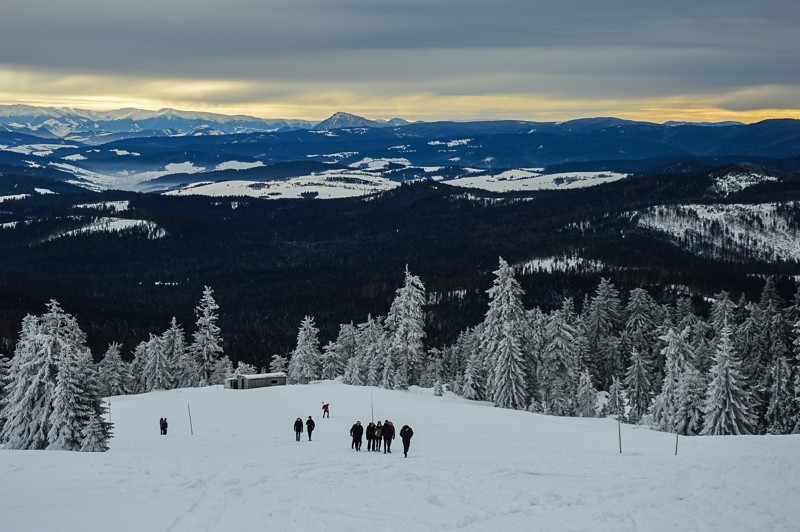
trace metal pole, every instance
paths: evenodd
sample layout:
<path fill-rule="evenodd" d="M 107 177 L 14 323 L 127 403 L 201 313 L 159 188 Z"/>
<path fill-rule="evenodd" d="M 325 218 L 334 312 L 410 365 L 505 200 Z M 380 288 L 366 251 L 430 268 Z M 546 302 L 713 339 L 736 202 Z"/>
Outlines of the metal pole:
<path fill-rule="evenodd" d="M 109 423 L 111 423 L 111 402 L 109 399 L 107 407 L 108 406 Z"/>
<path fill-rule="evenodd" d="M 189 403 L 187 403 L 188 415 L 189 413 L 190 429 L 191 435 L 193 435 L 193 429 L 191 413 L 190 407 Z"/>
<path fill-rule="evenodd" d="M 675 456 L 677 456 L 678 452 L 678 438 L 679 434 L 676 430 L 675 450 Z"/>
<path fill-rule="evenodd" d="M 619 447 L 619 451 L 621 455 L 622 453 L 621 432 L 621 424 L 619 416 L 617 417 L 618 425 L 618 429 Z"/>

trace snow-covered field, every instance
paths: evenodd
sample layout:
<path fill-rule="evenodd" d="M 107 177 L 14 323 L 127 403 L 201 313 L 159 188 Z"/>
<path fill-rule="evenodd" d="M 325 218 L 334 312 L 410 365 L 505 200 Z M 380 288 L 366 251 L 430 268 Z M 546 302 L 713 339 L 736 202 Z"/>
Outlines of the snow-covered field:
<path fill-rule="evenodd" d="M 678 456 L 674 456 L 674 435 L 622 425 L 623 454 L 618 454 L 616 422 L 609 419 L 557 418 L 501 409 L 452 397 L 433 397 L 430 390 L 393 391 L 325 382 L 308 385 L 253 390 L 187 389 L 111 398 L 115 434 L 108 453 L 0 451 L 0 520 L 3 532 L 58 531 L 257 531 L 472 530 L 476 531 L 525 530 L 679 530 L 798 530 L 800 488 L 800 436 L 707 437 L 681 438 Z M 372 394 L 375 419 L 392 419 L 398 428 L 408 423 L 415 431 L 408 460 L 403 458 L 399 437 L 390 455 L 350 450 L 349 427 L 357 420 L 368 423 Z M 310 415 L 317 421 L 312 441 L 294 442 L 293 420 Z M 157 420 L 165 415 L 170 422 L 169 435 L 160 437 Z M 331 419 L 320 418 L 322 401 L 331 402 Z M 190 434 L 187 404 L 191 406 L 194 435 Z"/>
<path fill-rule="evenodd" d="M 517 169 L 508 170 L 496 175 L 486 175 L 471 177 L 466 177 L 445 181 L 449 184 L 462 187 L 475 188 L 498 192 L 584 188 L 611 182 L 626 178 L 627 174 L 608 172 L 578 172 L 547 174 L 542 174 L 535 169 Z"/>

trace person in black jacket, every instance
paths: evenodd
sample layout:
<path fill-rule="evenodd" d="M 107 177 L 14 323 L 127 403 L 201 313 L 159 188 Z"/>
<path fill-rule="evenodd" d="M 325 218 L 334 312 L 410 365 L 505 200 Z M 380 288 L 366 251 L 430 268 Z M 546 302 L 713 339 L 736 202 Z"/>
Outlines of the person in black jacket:
<path fill-rule="evenodd" d="M 312 441 L 311 440 L 312 433 L 315 427 L 315 423 L 310 415 L 308 418 L 306 422 L 306 426 L 308 435 L 308 441 Z"/>
<path fill-rule="evenodd" d="M 413 431 L 408 425 L 404 425 L 400 431 L 400 436 L 402 440 L 403 444 L 404 452 L 404 457 L 407 457 L 408 449 L 409 451 L 410 441 L 413 435 Z"/>
<path fill-rule="evenodd" d="M 299 442 L 303 431 L 303 423 L 300 417 L 298 417 L 294 423 L 294 430 L 296 434 L 296 441 Z"/>
<path fill-rule="evenodd" d="M 368 446 L 368 451 L 373 451 L 373 441 L 375 434 L 375 426 L 374 422 L 370 422 L 365 429 L 365 433 Z"/>
<path fill-rule="evenodd" d="M 391 453 L 391 443 L 395 436 L 395 430 L 392 422 L 386 419 L 382 428 L 381 435 L 383 440 L 384 448 L 384 454 Z"/>
<path fill-rule="evenodd" d="M 351 448 L 353 448 L 357 451 L 360 451 L 364 429 L 359 420 L 351 428 L 350 433 L 352 440 Z"/>

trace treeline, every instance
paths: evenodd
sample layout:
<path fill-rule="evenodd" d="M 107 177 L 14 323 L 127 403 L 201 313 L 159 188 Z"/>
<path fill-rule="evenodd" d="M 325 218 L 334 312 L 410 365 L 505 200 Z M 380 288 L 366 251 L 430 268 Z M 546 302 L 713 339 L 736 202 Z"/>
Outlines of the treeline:
<path fill-rule="evenodd" d="M 743 296 L 735 303 L 724 290 L 713 297 L 709 319 L 697 315 L 689 298 L 681 296 L 675 304 L 661 305 L 641 287 L 630 291 L 625 300 L 610 280 L 602 279 L 591 297 L 585 297 L 579 314 L 572 299 L 565 299 L 560 308 L 547 313 L 538 308 L 526 310 L 522 303 L 523 290 L 515 278 L 513 269 L 501 258 L 483 322 L 462 332 L 456 342 L 442 349 L 424 349 L 424 288 L 419 278 L 406 271 L 404 287 L 399 289 L 386 318 L 369 316 L 363 324 L 342 324 L 337 339 L 320 348 L 317 330 L 311 318 L 304 319 L 289 367 L 290 383 L 341 377 L 345 383 L 403 389 L 413 384 L 433 388 L 436 396 L 447 390 L 470 399 L 492 401 L 496 406 L 562 416 L 616 415 L 628 422 L 649 424 L 654 428 L 686 435 L 785 434 L 800 430 L 800 287 L 790 305 L 780 298 L 771 277 L 766 280 L 759 302 L 750 302 Z M 598 390 L 606 391 L 607 400 L 598 405 Z M 282 368 L 286 360 L 276 355 L 274 368 Z"/>

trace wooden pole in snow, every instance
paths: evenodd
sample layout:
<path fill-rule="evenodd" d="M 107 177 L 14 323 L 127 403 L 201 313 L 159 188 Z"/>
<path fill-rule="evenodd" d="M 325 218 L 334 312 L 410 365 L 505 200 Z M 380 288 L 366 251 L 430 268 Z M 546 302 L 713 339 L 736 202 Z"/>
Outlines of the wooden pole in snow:
<path fill-rule="evenodd" d="M 621 423 L 619 415 L 617 416 L 618 426 L 618 430 L 619 446 L 619 450 L 620 454 L 622 454 L 622 450 L 621 433 Z"/>
<path fill-rule="evenodd" d="M 675 456 L 677 456 L 678 452 L 678 440 L 679 434 L 676 430 L 675 450 Z"/>
<path fill-rule="evenodd" d="M 190 425 L 190 432 L 192 436 L 193 434 L 193 429 L 191 413 L 190 406 L 188 402 L 187 404 L 187 408 L 189 417 Z"/>

